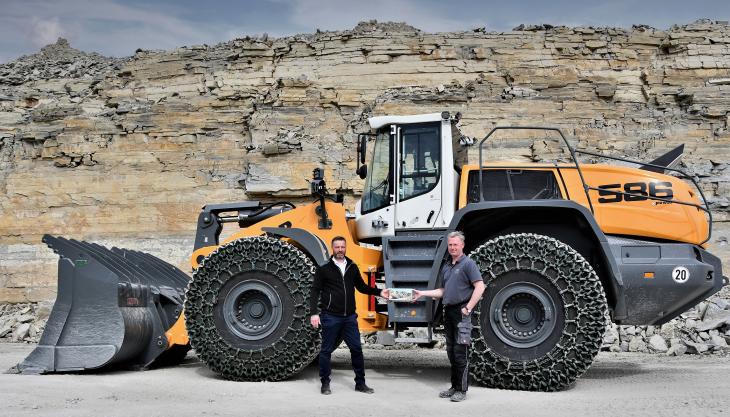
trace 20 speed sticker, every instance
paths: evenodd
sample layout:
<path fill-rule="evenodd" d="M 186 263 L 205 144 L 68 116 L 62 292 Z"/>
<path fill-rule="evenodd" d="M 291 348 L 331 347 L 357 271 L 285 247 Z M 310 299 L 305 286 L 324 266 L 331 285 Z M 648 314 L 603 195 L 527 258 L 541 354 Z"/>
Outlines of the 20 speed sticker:
<path fill-rule="evenodd" d="M 689 271 L 686 267 L 680 266 L 678 266 L 673 269 L 672 273 L 672 277 L 675 282 L 679 283 L 683 283 L 687 282 L 690 277 L 690 275 Z"/>

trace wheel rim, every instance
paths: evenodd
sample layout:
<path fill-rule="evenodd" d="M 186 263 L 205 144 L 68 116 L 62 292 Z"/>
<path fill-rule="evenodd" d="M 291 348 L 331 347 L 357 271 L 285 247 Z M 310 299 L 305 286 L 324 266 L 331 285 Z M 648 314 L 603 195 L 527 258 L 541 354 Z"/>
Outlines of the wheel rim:
<path fill-rule="evenodd" d="M 223 307 L 223 318 L 228 328 L 232 333 L 245 340 L 260 340 L 271 334 L 280 324 L 282 316 L 282 302 L 275 289 L 267 283 L 259 280 L 247 280 L 235 285 L 226 296 Z"/>
<path fill-rule="evenodd" d="M 538 285 L 530 282 L 516 282 L 505 287 L 496 294 L 491 304 L 490 324 L 493 331 L 504 343 L 516 348 L 531 348 L 537 346 L 549 337 L 556 325 L 555 316 L 555 303 L 547 291 Z"/>

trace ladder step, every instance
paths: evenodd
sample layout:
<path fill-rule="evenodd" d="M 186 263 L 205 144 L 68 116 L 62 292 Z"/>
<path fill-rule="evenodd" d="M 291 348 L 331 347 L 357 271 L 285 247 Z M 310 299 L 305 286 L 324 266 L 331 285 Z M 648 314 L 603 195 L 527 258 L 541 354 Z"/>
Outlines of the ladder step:
<path fill-rule="evenodd" d="M 398 337 L 393 340 L 397 343 L 412 343 L 416 344 L 421 343 L 430 343 L 432 340 L 428 338 L 412 338 Z"/>
<path fill-rule="evenodd" d="M 401 235 L 393 237 L 383 237 L 382 242 L 384 275 L 387 288 L 403 288 L 427 289 L 433 268 L 440 245 L 443 241 L 444 231 L 433 231 L 432 233 L 414 232 L 407 235 Z M 390 323 L 422 325 L 426 323 L 431 314 L 429 308 L 432 302 L 428 300 L 420 300 L 416 302 L 388 302 L 388 319 Z M 423 336 L 415 338 L 398 338 L 406 343 L 428 343 L 430 339 L 422 340 Z"/>
<path fill-rule="evenodd" d="M 389 285 L 393 288 L 398 288 L 397 283 L 410 283 L 405 285 L 406 288 L 410 288 L 412 287 L 406 285 L 412 285 L 411 283 L 415 283 L 419 282 L 426 283 L 429 281 L 427 276 L 429 271 L 424 271 L 423 275 L 416 277 L 403 277 L 401 276 L 390 279 L 391 285 Z"/>
<path fill-rule="evenodd" d="M 431 242 L 436 243 L 440 241 L 440 236 L 434 238 L 422 236 L 395 236 L 387 238 L 388 242 Z"/>
<path fill-rule="evenodd" d="M 392 255 L 388 257 L 388 261 L 393 262 L 425 262 L 434 263 L 434 256 L 420 256 L 398 255 Z"/>

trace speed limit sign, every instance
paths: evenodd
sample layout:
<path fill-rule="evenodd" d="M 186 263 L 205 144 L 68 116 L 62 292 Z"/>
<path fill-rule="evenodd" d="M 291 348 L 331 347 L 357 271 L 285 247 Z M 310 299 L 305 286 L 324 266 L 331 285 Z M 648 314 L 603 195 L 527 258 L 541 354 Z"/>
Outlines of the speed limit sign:
<path fill-rule="evenodd" d="M 689 270 L 685 267 L 681 266 L 678 266 L 673 269 L 672 273 L 672 277 L 675 282 L 679 283 L 683 283 L 687 282 L 690 276 Z"/>

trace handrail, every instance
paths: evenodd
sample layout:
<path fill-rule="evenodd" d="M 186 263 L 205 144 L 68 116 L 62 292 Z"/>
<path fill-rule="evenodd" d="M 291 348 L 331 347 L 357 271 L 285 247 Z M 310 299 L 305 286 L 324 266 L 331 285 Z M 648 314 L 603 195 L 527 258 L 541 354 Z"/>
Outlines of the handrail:
<path fill-rule="evenodd" d="M 660 201 L 672 204 L 677 204 L 694 207 L 705 212 L 708 216 L 708 227 L 707 238 L 699 243 L 701 245 L 707 242 L 711 239 L 712 233 L 713 217 L 705 196 L 697 181 L 691 176 L 679 169 L 662 166 L 654 164 L 580 150 L 576 150 L 572 147 L 559 128 L 551 127 L 523 126 L 499 126 L 492 129 L 479 143 L 479 197 L 480 201 L 484 201 L 483 187 L 483 176 L 481 173 L 484 167 L 483 162 L 483 145 L 497 130 L 539 130 L 558 133 L 562 139 L 569 151 L 576 169 L 579 175 L 590 210 L 595 213 L 589 192 L 591 190 L 617 195 L 634 197 L 641 194 L 629 193 L 599 188 L 587 185 L 576 154 L 583 154 L 646 166 L 662 169 L 679 173 L 685 179 L 689 179 L 699 193 L 702 199 L 702 205 L 684 201 L 645 195 L 640 195 L 649 200 L 653 200 Z"/>
<path fill-rule="evenodd" d="M 586 183 L 574 150 L 559 128 L 549 127 L 523 126 L 502 126 L 500 127 L 495 127 L 479 142 L 479 169 L 480 173 L 479 178 L 479 183 L 480 201 L 483 201 L 483 182 L 481 172 L 483 168 L 482 157 L 483 144 L 498 130 L 535 130 L 552 131 L 556 132 L 561 136 L 570 153 L 580 177 L 589 206 L 591 213 L 595 213 L 589 194 L 589 189 Z"/>

